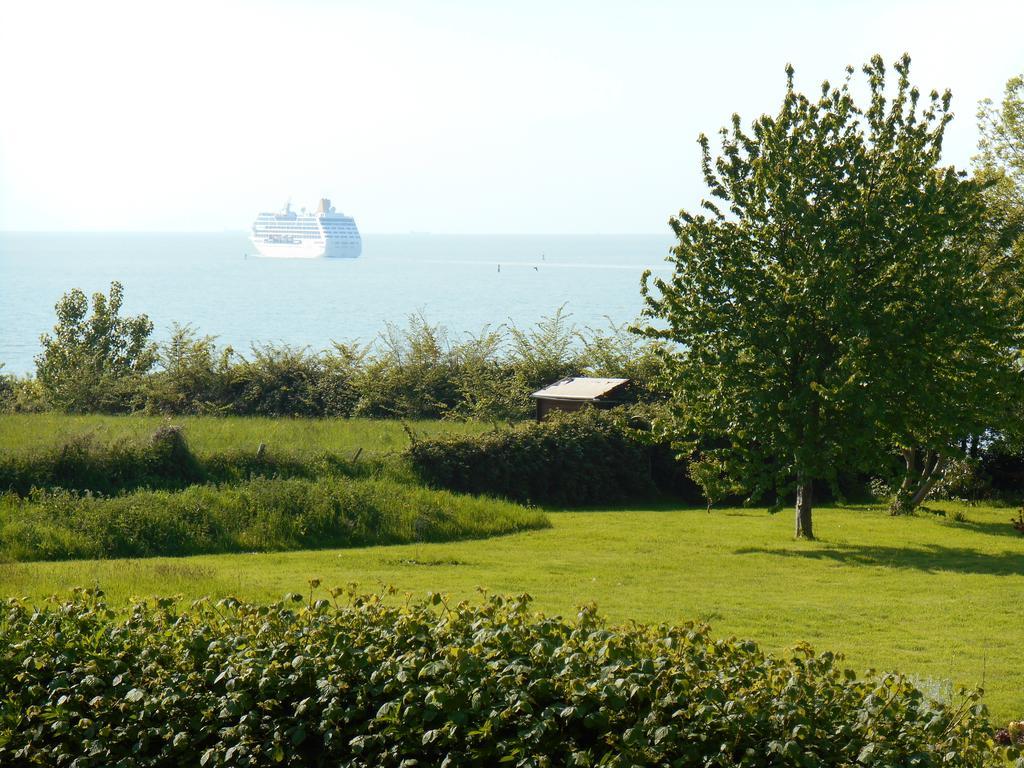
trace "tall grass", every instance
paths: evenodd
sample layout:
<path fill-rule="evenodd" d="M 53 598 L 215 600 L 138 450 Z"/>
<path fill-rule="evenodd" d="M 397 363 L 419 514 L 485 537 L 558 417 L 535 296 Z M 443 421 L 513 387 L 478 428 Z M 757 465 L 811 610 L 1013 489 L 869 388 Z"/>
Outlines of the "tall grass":
<path fill-rule="evenodd" d="M 542 513 L 504 502 L 412 487 L 392 481 L 322 478 L 318 480 L 258 478 L 235 486 L 194 486 L 182 491 L 140 491 L 110 498 L 90 495 L 80 496 L 66 490 L 34 491 L 27 498 L 11 494 L 0 497 L 0 560 L 24 561 L 288 550 L 424 542 L 440 542 L 505 534 L 550 525 Z"/>
<path fill-rule="evenodd" d="M 196 484 L 238 482 L 258 477 L 377 477 L 385 474 L 394 479 L 405 479 L 399 459 L 370 452 L 363 458 L 358 450 L 355 456 L 325 452 L 309 455 L 267 450 L 265 443 L 256 451 L 235 450 L 198 456 L 191 451 L 179 427 L 161 426 L 146 441 L 121 439 L 108 444 L 98 441 L 92 432 L 74 436 L 65 442 L 28 453 L 0 454 L 0 492 L 9 491 L 25 497 L 34 489 L 61 489 L 109 496 L 136 490 L 179 490 Z"/>
<path fill-rule="evenodd" d="M 491 424 L 472 421 L 417 420 L 406 422 L 370 419 L 330 419 L 192 416 L 175 416 L 171 423 L 180 426 L 191 449 L 198 455 L 244 450 L 256 451 L 261 442 L 272 452 L 302 457 L 325 453 L 353 456 L 361 449 L 363 456 L 401 450 L 410 445 L 406 425 L 416 434 L 425 436 L 478 434 L 492 428 Z M 56 446 L 88 434 L 98 443 L 145 440 L 160 426 L 169 423 L 167 417 L 138 415 L 120 416 L 43 413 L 39 414 L 0 414 L 0 455 L 28 454 Z"/>

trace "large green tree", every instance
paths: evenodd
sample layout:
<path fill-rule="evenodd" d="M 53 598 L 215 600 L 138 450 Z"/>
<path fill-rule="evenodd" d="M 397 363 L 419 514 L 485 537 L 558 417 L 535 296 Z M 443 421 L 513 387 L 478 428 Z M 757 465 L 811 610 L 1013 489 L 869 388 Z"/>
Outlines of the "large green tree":
<path fill-rule="evenodd" d="M 984 433 L 1019 434 L 1021 417 L 1018 406 L 1017 373 L 1013 366 L 992 367 L 980 372 L 974 363 L 985 360 L 979 355 L 992 331 L 980 326 L 973 338 L 948 337 L 937 340 L 946 345 L 942 355 L 932 357 L 939 386 L 916 392 L 918 405 L 906 413 L 918 419 L 915 427 L 897 435 L 896 442 L 905 461 L 905 474 L 893 501 L 893 512 L 908 512 L 920 505 L 941 478 L 949 460 L 963 454 L 956 441 L 959 435 L 962 447 L 969 442 L 976 445 Z M 981 185 L 986 205 L 979 268 L 987 278 L 986 292 L 981 294 L 990 307 L 999 307 L 1001 313 L 988 318 L 1020 324 L 1022 289 L 1024 285 L 1024 99 L 1024 75 L 1009 79 L 1000 105 L 986 99 L 978 106 L 979 153 L 975 158 L 975 178 Z M 981 375 L 989 390 L 981 403 L 970 395 L 979 388 L 969 377 Z M 938 403 L 943 394 L 951 396 L 945 406 Z M 1001 356 L 1006 350 L 989 350 Z M 1003 375 L 990 377 L 997 369 Z"/>
<path fill-rule="evenodd" d="M 888 98 L 884 62 L 877 56 L 863 67 L 868 89 L 867 103 L 860 107 L 850 91 L 853 68 L 838 88 L 826 82 L 813 98 L 795 90 L 791 66 L 780 112 L 760 118 L 746 131 L 738 114 L 721 134 L 721 153 L 713 157 L 708 138 L 700 136 L 703 174 L 710 193 L 700 212 L 681 211 L 670 223 L 679 241 L 673 250 L 674 272 L 670 278 L 643 277 L 647 323 L 639 332 L 668 342 L 665 387 L 673 393 L 674 409 L 662 426 L 684 452 L 692 452 L 699 478 L 713 490 L 740 486 L 754 498 L 780 499 L 796 491 L 796 535 L 812 538 L 812 500 L 815 483 L 834 481 L 838 469 L 872 469 L 893 446 L 942 451 L 990 417 L 986 398 L 1000 396 L 1010 378 L 1016 329 L 982 252 L 985 204 L 981 183 L 941 163 L 942 136 L 950 118 L 950 93 L 922 98 L 909 81 L 909 56 L 895 63 L 896 85 Z"/>
<path fill-rule="evenodd" d="M 978 113 L 978 124 L 980 136 L 979 151 L 976 161 L 980 170 L 988 172 L 1000 182 L 994 184 L 991 195 L 1018 209 L 1024 209 L 1024 73 L 1008 80 L 1001 102 L 997 105 L 988 99 L 981 102 Z"/>
<path fill-rule="evenodd" d="M 1024 264 L 1024 73 L 1008 80 L 1001 102 L 997 105 L 990 100 L 981 101 L 978 112 L 979 154 L 974 158 L 977 177 L 985 183 L 985 193 L 989 206 L 989 246 L 995 260 L 1010 258 L 1017 264 Z"/>
<path fill-rule="evenodd" d="M 43 334 L 40 339 L 42 351 L 35 359 L 37 377 L 51 406 L 68 411 L 119 411 L 131 407 L 130 399 L 140 390 L 138 378 L 151 370 L 157 360 L 156 346 L 150 341 L 154 323 L 145 315 L 122 317 L 123 286 L 113 281 L 108 295 L 93 293 L 91 315 L 88 298 L 80 289 L 74 289 L 63 296 L 56 305 L 57 322 L 51 334 Z"/>

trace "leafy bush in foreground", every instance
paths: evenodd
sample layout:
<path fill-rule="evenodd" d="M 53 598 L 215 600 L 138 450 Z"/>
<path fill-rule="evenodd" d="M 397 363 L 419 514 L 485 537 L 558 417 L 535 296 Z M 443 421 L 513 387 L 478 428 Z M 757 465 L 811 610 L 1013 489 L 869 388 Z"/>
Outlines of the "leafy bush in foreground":
<path fill-rule="evenodd" d="M 415 474 L 428 485 L 461 492 L 482 493 L 516 500 L 559 505 L 605 504 L 628 501 L 650 500 L 664 490 L 692 502 L 701 498 L 695 485 L 686 479 L 685 466 L 675 461 L 668 447 L 643 443 L 639 434 L 628 426 L 625 413 L 587 408 L 573 413 L 552 412 L 543 423 L 530 422 L 511 429 L 474 436 L 439 437 L 415 442 L 405 453 Z"/>
<path fill-rule="evenodd" d="M 181 492 L 145 491 L 109 498 L 88 495 L 82 497 L 67 491 L 37 491 L 24 498 L 11 494 L 0 498 L 0 557 L 17 561 L 285 550 L 453 540 L 504 534 L 549 526 L 544 514 L 506 503 L 417 488 L 389 481 L 326 478 L 318 481 L 261 478 L 235 486 L 194 486 Z"/>
<path fill-rule="evenodd" d="M 751 642 L 712 639 L 705 626 L 607 628 L 592 609 L 583 609 L 575 621 L 530 616 L 527 596 L 449 607 L 441 596 L 399 608 L 374 597 L 352 596 L 347 606 L 297 595 L 272 606 L 257 606 L 226 598 L 214 606 L 202 601 L 179 613 L 171 599 L 137 604 L 121 619 L 100 602 L 101 592 L 78 592 L 71 600 L 40 610 L 10 599 L 0 623 L 0 757 L 2 765 L 147 766 L 483 766 L 636 766 L 981 766 L 1001 764 L 983 708 L 972 694 L 955 708 L 930 701 L 899 674 L 861 681 L 841 666 L 839 657 L 801 646 L 787 659 L 768 658 Z"/>

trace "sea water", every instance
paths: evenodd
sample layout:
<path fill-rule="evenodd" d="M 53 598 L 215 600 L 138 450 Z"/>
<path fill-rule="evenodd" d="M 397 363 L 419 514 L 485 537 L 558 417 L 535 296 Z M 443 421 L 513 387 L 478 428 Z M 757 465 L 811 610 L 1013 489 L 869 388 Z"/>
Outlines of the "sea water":
<path fill-rule="evenodd" d="M 257 258 L 245 232 L 231 233 L 0 233 L 0 359 L 5 373 L 31 373 L 41 334 L 51 330 L 55 320 L 54 305 L 67 290 L 106 291 L 115 279 L 124 285 L 124 314 L 145 313 L 155 322 L 154 339 L 166 340 L 174 323 L 188 324 L 245 354 L 253 344 L 284 343 L 320 351 L 333 342 L 374 341 L 390 322 L 403 327 L 412 313 L 445 327 L 451 340 L 512 323 L 527 328 L 562 307 L 577 328 L 605 328 L 633 321 L 641 311 L 640 276 L 646 268 L 666 276 L 672 235 L 364 235 L 363 254 L 358 260 Z"/>

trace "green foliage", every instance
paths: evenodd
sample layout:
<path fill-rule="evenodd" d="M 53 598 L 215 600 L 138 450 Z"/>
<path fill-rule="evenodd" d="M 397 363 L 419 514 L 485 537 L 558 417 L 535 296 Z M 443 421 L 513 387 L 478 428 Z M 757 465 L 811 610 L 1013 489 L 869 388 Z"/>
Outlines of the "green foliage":
<path fill-rule="evenodd" d="M 468 338 L 454 349 L 455 366 L 459 373 L 457 380 L 458 390 L 457 400 L 452 413 L 459 416 L 491 421 L 513 421 L 530 415 L 529 388 L 525 386 L 522 375 L 501 354 L 505 338 L 502 331 L 487 327 L 479 334 Z"/>
<path fill-rule="evenodd" d="M 246 604 L 232 598 L 180 610 L 170 598 L 135 604 L 123 619 L 106 607 L 98 590 L 81 591 L 43 611 L 11 599 L 0 621 L 0 691 L 0 763 L 15 766 L 34 764 L 256 766 L 570 765 L 779 766 L 840 765 L 994 766 L 1001 764 L 984 711 L 972 693 L 955 707 L 932 702 L 899 674 L 860 680 L 835 655 L 800 646 L 782 660 L 766 656 L 752 642 L 712 639 L 706 625 L 608 628 L 592 607 L 582 609 L 574 621 L 530 615 L 528 596 L 452 605 L 441 594 L 398 608 L 376 597 L 330 590 L 331 599 L 318 599 L 319 580 L 311 580 L 309 596 L 293 594 L 270 606 Z"/>
<path fill-rule="evenodd" d="M 982 460 L 963 457 L 950 462 L 941 479 L 936 485 L 932 494 L 934 498 L 963 500 L 977 500 L 989 498 L 993 495 L 991 479 L 984 470 Z"/>
<path fill-rule="evenodd" d="M 112 282 L 108 296 L 96 292 L 92 298 L 92 313 L 88 315 L 90 303 L 82 291 L 75 289 L 64 295 L 56 306 L 57 322 L 52 335 L 41 335 L 42 353 L 36 357 L 36 377 L 52 407 L 71 412 L 118 412 L 132 409 L 136 404 L 134 400 L 140 388 L 139 379 L 151 369 L 157 360 L 156 349 L 149 339 L 154 326 L 146 315 L 119 317 L 124 289 L 119 282 Z"/>
<path fill-rule="evenodd" d="M 662 374 L 663 358 L 658 345 L 647 343 L 626 325 L 616 325 L 609 317 L 607 330 L 589 328 L 581 337 L 583 345 L 582 355 L 583 373 L 588 376 L 630 379 L 630 391 L 640 402 L 655 402 L 660 399 L 656 384 Z"/>
<path fill-rule="evenodd" d="M 909 81 L 909 56 L 896 62 L 897 90 L 891 102 L 885 96 L 885 67 L 878 56 L 864 67 L 870 94 L 866 107 L 856 105 L 847 79 L 838 89 L 825 82 L 815 99 L 794 90 L 792 67 L 780 113 L 760 118 L 745 132 L 737 115 L 721 135 L 721 155 L 713 158 L 707 137 L 701 137 L 704 176 L 711 195 L 700 213 L 681 212 L 671 223 L 679 241 L 674 251 L 675 272 L 670 279 L 644 277 L 648 337 L 679 345 L 666 350 L 665 386 L 678 406 L 663 428 L 682 451 L 708 457 L 721 472 L 756 497 L 799 492 L 797 534 L 811 535 L 809 495 L 814 481 L 834 482 L 839 471 L 872 470 L 894 445 L 943 454 L 969 435 L 980 434 L 1002 418 L 1020 382 L 1013 352 L 1021 342 L 1014 303 L 1007 298 L 1007 261 L 990 262 L 983 248 L 985 203 L 979 183 L 940 165 L 943 133 L 950 118 L 950 94 L 932 93 L 921 110 L 919 92 Z"/>
<path fill-rule="evenodd" d="M 37 380 L 30 377 L 21 377 L 1 372 L 4 364 L 0 363 L 0 413 L 35 413 L 48 409 L 45 393 Z"/>
<path fill-rule="evenodd" d="M 232 397 L 229 373 L 233 351 L 229 348 L 218 351 L 214 336 L 200 337 L 192 326 L 172 326 L 171 339 L 159 347 L 159 369 L 148 379 L 146 389 L 146 408 L 152 412 L 173 414 L 194 413 L 220 413 Z"/>
<path fill-rule="evenodd" d="M 118 345 L 94 340 L 99 331 L 83 331 L 86 302 L 80 291 L 71 291 L 58 306 L 58 339 L 50 342 L 35 380 L 0 375 L 0 412 L 39 411 L 47 407 L 70 412 L 109 412 L 142 411 L 154 414 L 395 418 L 410 419 L 469 418 L 495 422 L 523 419 L 534 413 L 529 393 L 568 375 L 618 376 L 633 379 L 635 392 L 644 400 L 657 400 L 655 382 L 660 362 L 652 347 L 613 323 L 608 329 L 578 330 L 562 307 L 529 330 L 513 326 L 487 327 L 460 340 L 452 340 L 444 328 L 413 314 L 404 328 L 390 323 L 374 344 L 334 343 L 331 349 L 316 354 L 305 348 L 270 344 L 254 345 L 248 356 L 218 345 L 214 336 L 201 336 L 192 326 L 172 326 L 170 339 L 157 347 L 145 346 L 134 366 L 97 361 L 103 356 L 94 349 Z M 146 318 L 112 319 L 120 305 L 120 285 L 114 284 L 111 301 L 94 296 L 95 312 L 122 330 L 147 331 L 136 326 Z M 91 365 L 102 373 L 81 370 Z M 131 346 L 123 337 L 121 347 Z"/>
<path fill-rule="evenodd" d="M 0 558 L 14 561 L 120 557 L 138 557 L 248 551 L 270 551 L 453 540 L 510 533 L 549 525 L 542 514 L 505 503 L 425 490 L 389 481 L 324 478 L 319 480 L 259 478 L 236 485 L 194 486 L 179 492 L 141 491 L 114 497 L 80 496 L 65 490 L 34 491 L 26 498 L 9 494 L 0 498 Z"/>
<path fill-rule="evenodd" d="M 979 106 L 978 123 L 980 136 L 979 153 L 976 162 L 980 170 L 987 171 L 999 180 L 994 189 L 994 196 L 1020 213 L 1024 206 L 1024 73 L 1008 80 L 1006 84 L 1003 98 L 998 107 L 986 98 Z"/>
<path fill-rule="evenodd" d="M 480 493 L 532 503 L 572 506 L 646 500 L 657 497 L 660 488 L 679 495 L 688 493 L 692 501 L 695 489 L 685 481 L 684 469 L 676 464 L 664 446 L 650 446 L 627 423 L 626 414 L 588 408 L 572 413 L 553 412 L 544 422 L 522 424 L 515 428 L 472 436 L 442 437 L 414 442 L 405 453 L 417 478 L 429 485 L 462 492 Z"/>
<path fill-rule="evenodd" d="M 252 360 L 242 360 L 231 372 L 231 406 L 236 413 L 269 416 L 286 414 L 302 417 L 324 415 L 324 408 L 319 396 L 319 385 L 323 372 L 321 361 L 303 349 L 286 346 L 266 346 L 253 346 Z"/>
<path fill-rule="evenodd" d="M 452 347 L 443 328 L 429 323 L 420 315 L 412 315 L 406 330 L 389 323 L 382 338 L 382 351 L 368 363 L 360 375 L 361 386 L 360 397 L 354 412 L 358 416 L 403 418 L 413 416 L 437 418 L 449 412 L 457 404 L 459 391 L 458 384 L 457 353 Z"/>
<path fill-rule="evenodd" d="M 576 375 L 585 364 L 581 359 L 576 344 L 579 334 L 571 323 L 563 305 L 557 309 L 554 315 L 544 318 L 532 329 L 521 329 L 513 324 L 509 329 L 512 347 L 510 357 L 517 376 L 528 390 L 534 390 L 571 375 Z"/>

